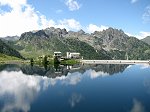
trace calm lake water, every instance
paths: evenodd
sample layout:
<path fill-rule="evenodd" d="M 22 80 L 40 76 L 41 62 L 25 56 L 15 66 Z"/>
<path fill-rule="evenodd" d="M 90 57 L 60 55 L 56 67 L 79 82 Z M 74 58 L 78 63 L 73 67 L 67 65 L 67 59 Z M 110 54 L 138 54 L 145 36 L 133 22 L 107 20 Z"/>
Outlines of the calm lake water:
<path fill-rule="evenodd" d="M 50 66 L 45 66 L 45 68 L 37 66 L 23 65 L 0 65 L 0 112 L 150 112 L 150 65 L 83 65 L 85 66 L 76 65 L 72 67 L 70 66 L 55 66 L 55 68 Z"/>

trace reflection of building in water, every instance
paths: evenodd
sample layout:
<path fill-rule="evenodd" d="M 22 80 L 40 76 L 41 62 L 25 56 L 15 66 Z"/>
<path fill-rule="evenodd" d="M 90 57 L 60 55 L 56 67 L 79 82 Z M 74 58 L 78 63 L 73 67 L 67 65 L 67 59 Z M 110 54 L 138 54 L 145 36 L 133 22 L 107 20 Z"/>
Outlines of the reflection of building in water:
<path fill-rule="evenodd" d="M 65 66 L 57 64 L 54 64 L 53 68 L 50 69 L 46 71 L 45 77 L 46 76 L 50 78 L 54 78 L 58 77 L 65 76 L 67 75 L 69 71 L 67 70 Z"/>
<path fill-rule="evenodd" d="M 67 72 L 72 72 L 76 70 L 79 70 L 80 69 L 80 65 L 72 65 L 74 66 L 70 65 L 65 66 L 63 65 L 55 64 L 54 66 L 55 70 L 55 74 L 59 75 L 57 74 L 66 75 L 69 73 Z"/>
<path fill-rule="evenodd" d="M 31 66 L 26 64 L 25 65 L 21 64 L 23 65 L 16 65 L 10 64 L 12 65 L 0 65 L 0 71 L 4 70 L 9 71 L 20 71 L 20 70 L 24 73 L 28 75 L 34 75 L 34 74 L 42 76 L 46 76 L 50 78 L 54 78 L 59 77 L 65 75 L 65 77 L 68 73 L 68 72 L 72 73 L 77 71 L 81 73 L 84 73 L 86 70 L 91 69 L 95 70 L 96 72 L 98 71 L 102 71 L 106 73 L 110 73 L 108 74 L 112 75 L 116 73 L 123 72 L 126 68 L 129 65 L 112 65 L 114 64 L 110 65 L 111 64 L 104 65 L 106 64 L 98 65 L 82 65 L 82 66 L 79 64 L 71 66 L 66 66 L 57 64 L 53 66 L 49 66 L 49 64 L 46 69 L 43 67 L 35 65 Z"/>
<path fill-rule="evenodd" d="M 67 69 L 71 69 L 73 67 L 68 65 L 67 66 L 66 65 Z"/>
<path fill-rule="evenodd" d="M 71 53 L 72 52 L 67 52 L 67 58 L 72 58 L 79 59 L 80 57 L 80 53 L 73 52 Z"/>
<path fill-rule="evenodd" d="M 80 66 L 76 66 L 68 65 L 65 67 L 69 70 L 77 70 L 81 68 Z"/>
<path fill-rule="evenodd" d="M 63 66 L 61 66 L 58 64 L 54 64 L 55 72 L 56 73 L 62 73 L 63 69 Z"/>

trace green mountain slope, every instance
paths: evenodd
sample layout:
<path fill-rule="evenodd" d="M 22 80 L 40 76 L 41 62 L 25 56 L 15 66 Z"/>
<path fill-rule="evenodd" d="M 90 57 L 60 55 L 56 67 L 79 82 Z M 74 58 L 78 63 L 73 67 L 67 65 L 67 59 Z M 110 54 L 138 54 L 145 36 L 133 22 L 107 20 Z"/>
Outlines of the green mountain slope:
<path fill-rule="evenodd" d="M 23 58 L 20 54 L 19 52 L 12 48 L 8 45 L 5 43 L 0 39 L 0 53 L 3 54 L 10 56 L 18 57 L 19 58 Z"/>
<path fill-rule="evenodd" d="M 57 51 L 61 51 L 65 57 L 67 51 L 68 52 L 80 52 L 82 56 L 86 59 L 126 59 L 127 57 L 130 59 L 149 59 L 150 51 L 150 45 L 134 37 L 131 37 L 127 35 L 121 30 L 110 28 L 107 29 L 102 31 L 95 31 L 94 33 L 90 34 L 86 33 L 82 30 L 81 30 L 77 32 L 69 31 L 67 33 L 66 29 L 55 28 L 51 27 L 52 28 L 48 28 L 34 32 L 26 32 L 21 35 L 20 39 L 12 43 L 11 41 L 10 45 L 20 52 L 23 56 L 28 57 L 35 57 L 43 55 L 53 55 L 53 52 Z"/>
<path fill-rule="evenodd" d="M 45 55 L 45 54 L 49 55 L 49 54 L 53 55 L 53 52 L 57 51 L 61 51 L 64 56 L 66 55 L 66 52 L 80 52 L 84 59 L 112 59 L 107 55 L 106 55 L 104 51 L 100 53 L 100 51 L 97 52 L 93 47 L 86 43 L 78 40 L 76 39 L 72 39 L 66 38 L 68 39 L 58 37 L 58 36 L 54 34 L 53 36 L 49 36 L 44 33 L 46 32 L 40 31 L 40 34 L 39 32 L 34 34 L 30 32 L 29 34 L 27 33 L 22 35 L 20 39 L 17 43 L 18 46 L 24 47 L 24 49 L 19 51 L 26 57 L 36 57 L 41 55 Z"/>
<path fill-rule="evenodd" d="M 11 59 L 11 61 L 14 60 L 20 60 L 22 59 L 12 56 L 10 56 L 3 54 L 0 53 L 0 62 L 10 61 Z"/>
<path fill-rule="evenodd" d="M 134 37 L 130 37 L 127 42 L 126 47 L 126 51 L 128 52 L 130 60 L 131 59 L 142 59 L 142 60 L 146 59 L 150 59 L 150 45 L 147 44 L 142 41 L 141 41 L 138 39 Z"/>
<path fill-rule="evenodd" d="M 102 43 L 98 46 L 102 46 L 102 48 L 108 51 L 108 53 L 109 51 L 111 56 L 111 53 L 113 57 L 117 57 L 117 59 L 120 58 L 118 59 L 123 59 L 123 57 L 127 57 L 125 55 L 127 54 L 130 60 L 131 59 L 149 59 L 150 53 L 150 45 L 149 45 L 138 39 L 134 37 L 130 37 L 127 35 L 121 30 L 110 28 L 109 28 L 105 30 L 100 32 L 94 32 L 94 36 L 98 38 L 93 40 L 95 41 L 96 40 L 100 42 L 98 43 Z M 120 52 L 121 54 L 119 57 Z M 115 50 L 115 55 L 114 53 Z"/>
<path fill-rule="evenodd" d="M 148 36 L 143 39 L 141 40 L 144 42 L 150 45 L 150 36 Z"/>
<path fill-rule="evenodd" d="M 108 53 L 103 50 L 100 50 L 96 52 L 96 50 L 91 46 L 84 42 L 78 40 L 72 39 L 67 39 L 65 40 L 70 49 L 70 51 L 73 51 L 80 52 L 82 56 L 86 59 L 111 59 L 111 57 L 107 54 Z"/>

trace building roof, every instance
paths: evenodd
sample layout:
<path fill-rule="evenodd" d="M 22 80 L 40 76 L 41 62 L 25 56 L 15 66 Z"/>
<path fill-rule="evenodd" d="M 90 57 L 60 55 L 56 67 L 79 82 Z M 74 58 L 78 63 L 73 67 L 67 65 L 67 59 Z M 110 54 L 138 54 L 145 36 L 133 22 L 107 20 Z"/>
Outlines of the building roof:
<path fill-rule="evenodd" d="M 54 52 L 54 54 L 57 53 L 62 53 L 58 51 L 59 52 Z"/>
<path fill-rule="evenodd" d="M 72 54 L 79 54 L 81 53 L 71 52 L 69 53 Z"/>

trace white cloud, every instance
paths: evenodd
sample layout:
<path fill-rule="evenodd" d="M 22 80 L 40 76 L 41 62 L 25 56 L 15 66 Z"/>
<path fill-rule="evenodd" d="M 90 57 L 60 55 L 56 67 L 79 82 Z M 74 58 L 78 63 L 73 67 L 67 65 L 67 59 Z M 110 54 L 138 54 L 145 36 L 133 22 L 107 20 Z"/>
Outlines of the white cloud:
<path fill-rule="evenodd" d="M 142 16 L 143 22 L 146 23 L 150 23 L 150 5 L 146 7 L 145 10 L 144 14 Z"/>
<path fill-rule="evenodd" d="M 54 27 L 56 23 L 55 22 L 55 21 L 51 19 L 49 20 L 43 15 L 41 15 L 40 18 L 41 22 L 40 20 L 41 24 L 40 29 L 44 29 L 48 27 Z"/>
<path fill-rule="evenodd" d="M 0 31 L 0 36 L 17 35 L 19 35 L 24 32 L 27 31 L 39 29 L 39 25 L 38 22 L 39 20 L 38 13 L 34 11 L 34 8 L 27 4 L 26 0 L 16 0 L 15 2 L 11 0 L 0 0 L 0 6 L 4 5 L 4 6 L 6 5 L 10 7 L 11 9 L 11 11 L 9 12 L 5 12 L 5 10 L 3 14 L 0 14 L 0 26 L 1 24 Z"/>
<path fill-rule="evenodd" d="M 27 0 L 15 0 L 15 2 L 12 0 L 0 0 L 0 4 L 3 5 L 8 5 L 15 9 L 21 8 L 19 7 L 22 5 L 24 5 L 22 6 L 27 5 Z"/>
<path fill-rule="evenodd" d="M 129 36 L 134 36 L 134 35 L 127 32 L 124 33 L 127 34 Z"/>
<path fill-rule="evenodd" d="M 67 7 L 68 5 L 69 10 L 72 11 L 79 10 L 81 6 L 77 1 L 73 0 L 67 0 L 65 4 L 66 4 Z"/>
<path fill-rule="evenodd" d="M 137 35 L 134 36 L 138 38 L 138 39 L 142 39 L 148 36 L 150 36 L 150 32 L 146 32 L 142 31 Z"/>
<path fill-rule="evenodd" d="M 138 39 L 142 39 L 148 36 L 150 36 L 150 32 L 140 31 L 139 34 L 134 35 L 126 32 L 126 33 L 128 36 L 132 36 L 138 38 Z"/>
<path fill-rule="evenodd" d="M 141 102 L 135 99 L 133 101 L 133 106 L 130 112 L 146 112 L 144 107 Z"/>
<path fill-rule="evenodd" d="M 28 4 L 26 0 L 16 0 L 15 2 L 11 0 L 0 0 L 0 6 L 7 6 L 11 8 L 11 10 L 6 12 L 7 11 L 2 10 L 0 14 L 0 37 L 12 36 L 16 35 L 20 36 L 23 33 L 29 31 L 35 30 L 44 29 L 48 27 L 56 27 L 65 28 L 68 30 L 79 30 L 81 27 L 80 23 L 74 19 L 66 19 L 55 21 L 52 19 L 47 19 L 44 14 L 43 16 L 40 12 L 36 11 L 35 10 L 32 6 Z M 60 13 L 60 10 L 59 11 Z"/>
<path fill-rule="evenodd" d="M 108 27 L 106 26 L 101 25 L 100 27 L 93 24 L 89 24 L 88 28 L 87 26 L 87 30 L 89 33 L 93 33 L 95 31 L 100 31 L 108 29 Z"/>
<path fill-rule="evenodd" d="M 79 22 L 74 19 L 66 19 L 55 21 L 51 19 L 52 20 L 45 19 L 47 18 L 43 15 L 40 16 L 41 22 L 41 29 L 49 27 L 64 28 L 66 28 L 68 30 L 78 30 L 82 28 L 81 24 L 79 23 L 81 22 Z"/>
<path fill-rule="evenodd" d="M 58 23 L 54 26 L 57 27 L 62 28 L 66 28 L 68 30 L 77 30 L 81 29 L 81 25 L 80 22 L 79 22 L 74 19 L 66 19 L 58 21 Z"/>
<path fill-rule="evenodd" d="M 139 0 L 131 0 L 132 5 L 133 4 L 137 2 Z"/>

